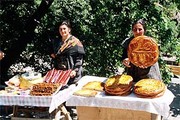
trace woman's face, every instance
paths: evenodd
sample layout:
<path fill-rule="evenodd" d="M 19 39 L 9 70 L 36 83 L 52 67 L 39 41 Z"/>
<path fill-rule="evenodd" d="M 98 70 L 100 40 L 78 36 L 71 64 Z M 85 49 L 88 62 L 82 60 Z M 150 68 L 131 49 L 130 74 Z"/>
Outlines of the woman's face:
<path fill-rule="evenodd" d="M 62 37 L 63 41 L 64 40 L 70 35 L 70 30 L 71 32 L 70 28 L 69 28 L 65 25 L 61 25 L 59 28 L 59 32 Z"/>
<path fill-rule="evenodd" d="M 135 37 L 139 36 L 144 35 L 145 30 L 144 30 L 143 26 L 139 23 L 135 24 L 133 27 L 133 31 L 132 29 L 133 33 L 134 37 Z"/>

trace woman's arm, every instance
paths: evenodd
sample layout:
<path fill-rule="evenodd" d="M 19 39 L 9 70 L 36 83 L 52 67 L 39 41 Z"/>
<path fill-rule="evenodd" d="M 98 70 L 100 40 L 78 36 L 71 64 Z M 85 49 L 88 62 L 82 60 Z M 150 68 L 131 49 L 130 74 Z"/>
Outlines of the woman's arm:
<path fill-rule="evenodd" d="M 71 77 L 72 78 L 76 76 L 79 71 L 81 66 L 82 66 L 83 62 L 83 55 L 81 54 L 79 54 L 76 59 L 76 60 L 73 70 L 70 75 Z"/>
<path fill-rule="evenodd" d="M 125 39 L 121 45 L 122 45 L 123 49 L 122 53 L 123 51 L 122 55 L 121 60 L 124 66 L 125 65 L 126 67 L 130 67 L 130 61 L 127 54 L 128 49 L 127 51 L 128 47 L 128 46 L 130 42 L 132 39 L 132 37 L 130 38 Z"/>

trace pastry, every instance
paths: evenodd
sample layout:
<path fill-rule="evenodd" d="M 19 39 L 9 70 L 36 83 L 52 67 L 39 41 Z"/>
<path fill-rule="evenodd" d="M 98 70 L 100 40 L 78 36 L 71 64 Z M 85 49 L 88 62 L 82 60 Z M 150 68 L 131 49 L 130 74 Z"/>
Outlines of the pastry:
<path fill-rule="evenodd" d="M 152 98 L 150 99 L 159 97 L 163 96 L 166 89 L 156 95 L 152 96 L 143 95 L 135 94 L 137 97 L 144 98 Z"/>
<path fill-rule="evenodd" d="M 80 89 L 82 90 L 78 90 L 73 93 L 73 95 L 75 95 L 87 97 L 93 97 L 97 95 L 97 91 L 86 89 Z"/>
<path fill-rule="evenodd" d="M 154 98 L 152 97 L 157 97 L 162 96 L 166 88 L 165 84 L 161 81 L 160 80 L 152 79 L 143 79 L 139 81 L 134 85 L 134 93 L 139 97 L 150 97 Z"/>
<path fill-rule="evenodd" d="M 82 89 L 86 89 L 99 91 L 103 91 L 104 87 L 104 83 L 100 81 L 93 81 L 89 82 L 82 87 Z"/>
<path fill-rule="evenodd" d="M 132 89 L 129 89 L 129 90 L 121 92 L 113 92 L 113 93 L 109 91 L 105 91 L 106 94 L 108 95 L 121 96 L 125 96 L 129 95 L 132 91 Z"/>
<path fill-rule="evenodd" d="M 107 87 L 106 86 L 105 91 L 114 92 L 124 92 L 130 89 L 131 87 L 132 89 L 132 83 L 127 86 L 124 86 L 120 87 L 122 86 L 111 87 Z"/>
<path fill-rule="evenodd" d="M 121 95 L 121 96 L 130 94 L 132 90 L 132 88 L 133 78 L 129 75 L 121 74 L 123 75 L 119 75 L 113 76 L 107 79 L 107 81 L 106 81 L 104 86 L 105 90 L 105 94 L 106 93 L 110 95 Z"/>
<path fill-rule="evenodd" d="M 11 78 L 7 81 L 4 83 L 9 86 L 7 87 L 15 88 L 19 88 L 20 83 L 19 76 L 20 75 L 15 75 L 15 76 Z"/>
<path fill-rule="evenodd" d="M 117 95 L 122 96 L 129 95 L 130 94 L 132 90 L 132 86 L 131 86 L 127 87 L 127 88 L 122 90 L 121 88 L 119 91 L 115 91 L 112 89 L 106 89 L 105 92 L 106 94 L 113 95 Z"/>
<path fill-rule="evenodd" d="M 25 90 L 30 89 L 33 85 L 30 81 L 22 77 L 19 78 L 20 82 L 19 88 Z"/>
<path fill-rule="evenodd" d="M 157 62 L 159 56 L 159 52 L 157 43 L 150 37 L 146 36 L 137 36 L 139 37 L 135 37 L 130 43 L 128 47 L 128 57 L 131 63 L 138 67 L 140 66 L 147 67 L 151 66 Z"/>
<path fill-rule="evenodd" d="M 59 87 L 62 85 L 57 83 L 56 84 L 52 83 L 39 83 L 34 85 L 33 86 L 31 92 L 30 90 L 30 95 L 35 96 L 51 96 L 58 88 Z"/>

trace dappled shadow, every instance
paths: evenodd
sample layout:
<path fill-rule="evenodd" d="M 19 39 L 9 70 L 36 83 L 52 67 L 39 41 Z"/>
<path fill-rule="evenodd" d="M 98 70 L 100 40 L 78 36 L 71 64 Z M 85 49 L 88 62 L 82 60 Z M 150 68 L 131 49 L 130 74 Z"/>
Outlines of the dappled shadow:
<path fill-rule="evenodd" d="M 171 107 L 170 111 L 172 112 L 172 116 L 175 117 L 179 115 L 180 115 L 180 84 L 175 83 L 171 83 L 168 85 L 168 89 L 175 95 L 175 97 L 173 101 L 170 105 L 170 109 Z"/>

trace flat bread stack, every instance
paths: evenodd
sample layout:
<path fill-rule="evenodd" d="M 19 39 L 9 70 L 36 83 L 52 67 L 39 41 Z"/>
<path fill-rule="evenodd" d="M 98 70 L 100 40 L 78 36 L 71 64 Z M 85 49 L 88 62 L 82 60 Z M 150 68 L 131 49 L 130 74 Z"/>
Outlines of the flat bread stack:
<path fill-rule="evenodd" d="M 135 37 L 130 43 L 128 47 L 128 57 L 132 64 L 133 64 L 138 67 L 147 67 L 151 66 L 157 62 L 159 55 L 159 53 L 158 46 L 155 40 L 150 37 L 146 36 L 137 36 L 139 37 Z"/>
<path fill-rule="evenodd" d="M 105 83 L 105 87 L 104 85 L 105 91 L 105 93 L 111 95 L 125 96 L 130 94 L 132 90 L 133 80 L 133 79 L 130 75 L 126 75 L 122 74 L 124 75 L 111 76 L 113 77 L 108 78 L 106 82 Z"/>
<path fill-rule="evenodd" d="M 104 83 L 100 81 L 91 81 L 87 83 L 81 88 L 83 89 L 78 90 L 73 93 L 73 95 L 83 96 L 88 97 L 92 97 L 96 96 L 98 92 L 102 92 L 104 89 Z"/>
<path fill-rule="evenodd" d="M 163 95 L 166 89 L 166 86 L 165 85 L 162 81 L 153 79 L 143 79 L 139 81 L 134 85 L 134 90 L 133 90 L 135 94 L 137 97 L 146 98 L 154 98 L 159 97 Z"/>

